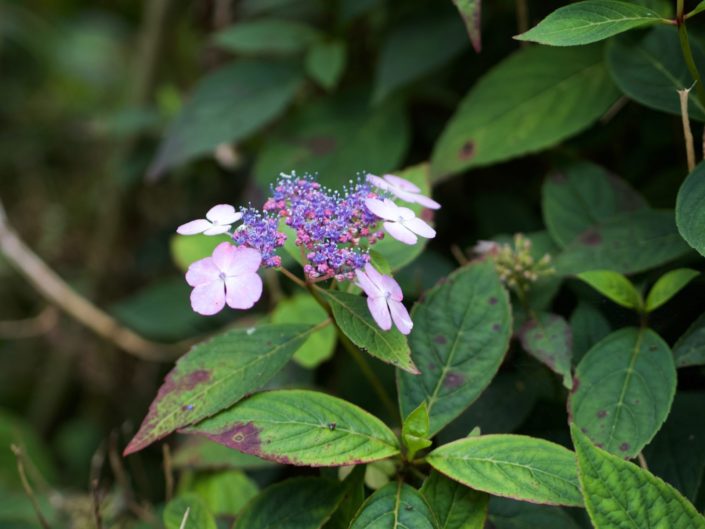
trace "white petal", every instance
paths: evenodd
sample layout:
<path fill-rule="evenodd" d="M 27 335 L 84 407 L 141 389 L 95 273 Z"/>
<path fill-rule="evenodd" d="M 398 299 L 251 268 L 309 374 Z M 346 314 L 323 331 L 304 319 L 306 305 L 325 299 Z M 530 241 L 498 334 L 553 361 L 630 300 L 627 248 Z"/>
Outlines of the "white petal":
<path fill-rule="evenodd" d="M 210 256 L 195 262 L 190 265 L 186 274 L 186 280 L 189 285 L 193 287 L 203 284 L 211 282 L 219 278 L 220 272 Z"/>
<path fill-rule="evenodd" d="M 234 207 L 231 205 L 221 204 L 213 207 L 207 212 L 206 217 L 215 224 L 225 225 L 226 224 L 232 224 L 239 220 L 242 216 L 242 213 L 236 212 Z"/>
<path fill-rule="evenodd" d="M 439 203 L 432 199 L 423 195 L 415 195 L 415 202 L 429 209 L 440 209 L 441 205 Z"/>
<path fill-rule="evenodd" d="M 211 282 L 196 286 L 193 290 L 190 297 L 192 307 L 194 311 L 202 315 L 208 316 L 216 314 L 224 307 L 225 301 L 225 290 L 223 281 L 219 279 Z"/>
<path fill-rule="evenodd" d="M 398 220 L 399 216 L 399 207 L 390 200 L 388 199 L 381 200 L 369 198 L 365 200 L 365 204 L 370 211 L 375 215 L 386 220 Z"/>
<path fill-rule="evenodd" d="M 365 264 L 365 271 L 370 280 L 375 286 L 382 295 L 386 294 L 385 293 L 384 286 L 384 276 L 370 263 Z"/>
<path fill-rule="evenodd" d="M 388 182 L 395 187 L 399 188 L 400 190 L 407 191 L 415 193 L 420 193 L 421 189 L 411 182 L 405 179 L 390 174 L 386 174 L 383 178 Z"/>
<path fill-rule="evenodd" d="M 230 225 L 211 225 L 211 227 L 204 231 L 204 235 L 212 236 L 221 234 L 226 233 L 230 230 Z"/>
<path fill-rule="evenodd" d="M 368 297 L 381 297 L 383 293 L 372 281 L 366 273 L 359 269 L 358 268 L 355 272 L 357 279 L 357 283 L 362 289 Z"/>
<path fill-rule="evenodd" d="M 415 218 L 403 221 L 403 225 L 410 230 L 419 235 L 426 238 L 431 238 L 435 237 L 436 233 L 434 229 L 425 222 L 419 218 L 415 217 Z"/>
<path fill-rule="evenodd" d="M 399 284 L 395 281 L 393 277 L 385 275 L 386 276 L 382 276 L 382 281 L 383 287 L 385 291 L 390 293 L 390 299 L 396 301 L 401 301 L 403 298 L 403 294 Z"/>
<path fill-rule="evenodd" d="M 383 224 L 386 231 L 395 239 L 406 244 L 412 245 L 416 243 L 418 239 L 415 234 L 401 224 L 397 222 L 390 222 L 388 221 Z"/>
<path fill-rule="evenodd" d="M 397 206 L 398 216 L 396 220 L 403 219 L 404 221 L 412 219 L 416 217 L 416 215 L 414 211 L 409 208 L 405 207 L 401 207 Z"/>
<path fill-rule="evenodd" d="M 390 300 L 389 303 L 389 308 L 391 312 L 391 316 L 395 325 L 402 334 L 408 335 L 413 327 L 413 323 L 405 306 L 401 302 Z"/>
<path fill-rule="evenodd" d="M 236 277 L 228 277 L 225 282 L 226 288 L 226 301 L 229 307 L 236 309 L 249 309 L 259 300 L 262 294 L 263 285 L 260 276 L 255 273 L 251 273 Z"/>
<path fill-rule="evenodd" d="M 367 299 L 368 308 L 374 320 L 381 329 L 387 331 L 391 329 L 392 323 L 387 303 L 385 298 L 368 298 Z"/>
<path fill-rule="evenodd" d="M 184 235 L 192 235 L 196 234 L 201 233 L 210 228 L 212 225 L 208 220 L 204 219 L 199 219 L 188 222 L 182 225 L 177 228 L 177 233 Z"/>
<path fill-rule="evenodd" d="M 365 177 L 369 183 L 378 188 L 384 190 L 388 190 L 389 186 L 387 182 L 383 179 L 373 174 L 369 174 Z"/>
<path fill-rule="evenodd" d="M 256 250 L 244 247 L 237 247 L 227 242 L 224 242 L 217 246 L 212 255 L 214 261 L 219 270 L 229 277 L 233 277 L 253 273 L 259 268 L 261 261 L 261 254 Z"/>

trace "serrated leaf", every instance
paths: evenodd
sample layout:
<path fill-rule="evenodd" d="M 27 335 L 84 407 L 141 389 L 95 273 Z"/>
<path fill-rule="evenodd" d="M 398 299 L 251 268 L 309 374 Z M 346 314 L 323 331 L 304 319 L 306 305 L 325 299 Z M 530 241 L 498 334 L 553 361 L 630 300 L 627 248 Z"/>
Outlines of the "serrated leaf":
<path fill-rule="evenodd" d="M 285 464 L 308 466 L 337 466 L 366 463 L 399 454 L 398 440 L 391 430 L 380 420 L 358 407 L 344 400 L 318 392 L 303 390 L 277 390 L 258 393 L 198 424 L 185 429 L 184 433 L 204 435 L 214 441 L 239 451 Z"/>
<path fill-rule="evenodd" d="M 622 457 L 635 457 L 657 432 L 667 417 L 676 388 L 676 371 L 669 346 L 651 329 L 624 328 L 612 333 L 593 347 L 585 356 L 577 367 L 575 375 L 574 390 L 569 399 L 569 408 L 573 421 L 599 446 Z"/>
<path fill-rule="evenodd" d="M 549 367 L 553 371 L 563 377 L 563 383 L 568 389 L 572 388 L 571 362 L 572 356 L 572 331 L 565 319 L 558 315 L 549 313 L 540 313 L 523 324 L 518 333 L 519 338 L 524 349 L 538 360 Z"/>
<path fill-rule="evenodd" d="M 575 425 L 570 425 L 577 454 L 581 487 L 583 491 L 587 510 L 596 529 L 611 529 L 615 527 L 627 529 L 642 529 L 648 527 L 662 527 L 672 529 L 705 529 L 705 520 L 683 496 L 672 487 L 650 473 L 633 464 L 596 447 L 590 441 Z"/>
<path fill-rule="evenodd" d="M 499 497 L 491 497 L 489 519 L 495 529 L 582 529 L 563 508 L 554 506 L 538 505 L 526 502 L 517 501 Z"/>
<path fill-rule="evenodd" d="M 376 492 L 367 499 L 351 524 L 349 529 L 402 529 L 406 528 L 421 529 L 438 529 L 438 525 L 433 513 L 420 493 L 407 484 L 400 481 L 395 483 L 390 483 Z"/>
<path fill-rule="evenodd" d="M 674 346 L 673 351 L 675 361 L 677 367 L 684 367 L 698 365 L 705 365 L 705 312 L 696 321 L 692 323 L 684 334 L 677 341 Z"/>
<path fill-rule="evenodd" d="M 584 45 L 603 40 L 615 35 L 635 28 L 666 21 L 658 13 L 646 7 L 626 2 L 614 0 L 586 0 L 558 8 L 541 21 L 538 25 L 526 32 L 515 37 L 517 40 L 530 41 L 553 46 L 569 46 Z"/>
<path fill-rule="evenodd" d="M 562 247 L 566 246 L 586 230 L 595 224 L 617 214 L 647 208 L 646 202 L 628 183 L 597 165 L 589 162 L 580 161 L 568 164 L 558 169 L 546 178 L 542 187 L 542 208 L 545 224 L 553 239 Z"/>
<path fill-rule="evenodd" d="M 294 353 L 308 337 L 313 327 L 309 325 L 289 324 L 285 325 L 263 325 L 256 328 L 232 330 L 193 347 L 190 351 L 180 358 L 166 377 L 139 430 L 125 450 L 125 455 L 138 451 L 179 428 L 192 424 L 230 406 L 271 379 L 290 359 Z"/>
<path fill-rule="evenodd" d="M 575 458 L 573 452 L 561 446 L 542 439 L 519 435 L 498 434 L 461 439 L 437 448 L 426 457 L 428 463 L 441 473 L 469 487 L 495 495 L 544 504 L 574 506 L 583 506 L 578 483 Z"/>
<path fill-rule="evenodd" d="M 598 342 L 609 334 L 611 330 L 610 323 L 600 311 L 592 305 L 583 301 L 579 301 L 570 318 L 570 323 L 573 336 L 573 361 L 576 365 L 589 350 Z"/>
<path fill-rule="evenodd" d="M 170 126 L 148 171 L 149 178 L 157 178 L 167 170 L 200 155 L 211 152 L 220 144 L 239 141 L 260 129 L 283 111 L 305 81 L 298 66 L 293 63 L 258 60 L 241 60 L 224 67 L 202 79 L 174 122 Z"/>
<path fill-rule="evenodd" d="M 447 478 L 438 472 L 432 471 L 420 490 L 421 494 L 425 497 L 436 517 L 439 529 L 483 529 L 487 516 L 489 495 L 470 489 L 453 480 Z"/>
<path fill-rule="evenodd" d="M 491 261 L 471 263 L 459 269 L 426 294 L 423 300 L 415 305 L 412 314 L 415 324 L 409 339 L 414 361 L 421 371 L 420 375 L 414 376 L 398 371 L 397 382 L 402 416 L 406 416 L 424 401 L 428 404 L 431 435 L 435 434 L 457 416 L 475 400 L 489 384 L 499 368 L 509 344 L 512 328 L 509 300 Z"/>
<path fill-rule="evenodd" d="M 705 210 L 702 206 L 705 200 L 705 162 L 701 162 L 687 177 L 681 186 L 677 196 L 676 209 L 676 221 L 680 234 L 687 243 L 705 257 Z"/>
<path fill-rule="evenodd" d="M 667 302 L 696 277 L 700 274 L 698 271 L 686 268 L 680 268 L 668 272 L 659 278 L 648 293 L 646 301 L 646 309 L 649 313 Z"/>
<path fill-rule="evenodd" d="M 267 488 L 247 506 L 238 518 L 233 529 L 270 529 L 275 528 L 298 529 L 320 529 L 339 506 L 345 491 L 344 487 L 338 482 L 326 479 L 311 477 L 301 477 L 280 482 Z"/>
<path fill-rule="evenodd" d="M 434 147 L 431 163 L 432 180 L 436 181 L 471 168 L 483 166 L 541 150 L 554 145 L 586 128 L 606 112 L 618 97 L 618 92 L 607 75 L 600 45 L 572 48 L 528 47 L 515 52 L 497 65 L 481 78 L 464 99 L 451 119 Z"/>
<path fill-rule="evenodd" d="M 182 529 L 182 522 L 188 510 L 188 516 L 183 529 L 217 529 L 216 522 L 205 503 L 200 497 L 194 494 L 186 494 L 175 498 L 167 504 L 164 510 L 162 518 L 166 529 Z"/>
<path fill-rule="evenodd" d="M 453 0 L 453 1 L 465 23 L 466 29 L 471 42 L 477 54 L 481 51 L 481 10 L 482 0 Z"/>
<path fill-rule="evenodd" d="M 290 20 L 269 18 L 240 21 L 222 30 L 215 34 L 213 41 L 218 47 L 240 54 L 293 54 L 301 52 L 321 38 L 321 33 L 311 26 Z"/>
<path fill-rule="evenodd" d="M 677 91 L 689 88 L 694 83 L 683 58 L 676 27 L 654 27 L 644 36 L 630 35 L 610 41 L 607 48 L 606 62 L 611 76 L 615 83 L 626 96 L 650 108 L 680 116 L 680 104 Z M 689 95 L 689 115 L 692 120 L 705 121 L 705 106 L 698 100 L 695 89 Z M 697 39 L 691 39 L 690 44 L 696 65 L 705 63 L 705 51 Z"/>
<path fill-rule="evenodd" d="M 328 90 L 335 88 L 339 81 L 345 69 L 346 63 L 346 45 L 345 41 L 339 40 L 328 42 L 320 42 L 311 47 L 306 56 L 305 65 L 308 75 L 324 88 Z"/>
<path fill-rule="evenodd" d="M 404 419 L 402 426 L 402 440 L 407 449 L 406 457 L 409 461 L 413 460 L 416 453 L 432 444 L 429 438 L 429 417 L 425 400 Z"/>
<path fill-rule="evenodd" d="M 382 330 L 376 323 L 370 314 L 366 301 L 360 296 L 337 291 L 319 289 L 319 293 L 330 306 L 337 324 L 343 333 L 357 346 L 378 359 L 414 374 L 419 372 L 411 358 L 407 338 L 394 327 L 388 331 Z"/>
<path fill-rule="evenodd" d="M 608 298 L 618 304 L 624 307 L 637 310 L 641 310 L 643 304 L 643 300 L 641 294 L 636 288 L 630 280 L 623 275 L 611 270 L 592 270 L 577 274 L 577 278 L 583 281 Z"/>

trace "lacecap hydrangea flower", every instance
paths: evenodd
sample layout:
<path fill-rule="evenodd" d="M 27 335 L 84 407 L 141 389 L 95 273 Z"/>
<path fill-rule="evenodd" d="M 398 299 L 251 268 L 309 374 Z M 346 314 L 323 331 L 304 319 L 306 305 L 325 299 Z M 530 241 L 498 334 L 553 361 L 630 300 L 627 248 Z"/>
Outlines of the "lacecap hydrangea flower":
<path fill-rule="evenodd" d="M 405 179 L 392 175 L 377 176 L 370 174 L 363 180 L 353 181 L 341 191 L 334 191 L 320 185 L 313 177 L 282 173 L 271 189 L 271 194 L 260 211 L 252 207 L 237 210 L 231 205 L 221 204 L 209 209 L 205 219 L 198 219 L 182 225 L 176 231 L 181 234 L 229 235 L 232 241 L 219 244 L 211 256 L 193 263 L 186 274 L 187 283 L 193 287 L 191 302 L 193 310 L 204 315 L 216 315 L 226 304 L 233 309 L 249 309 L 258 301 L 262 293 L 262 282 L 256 271 L 261 267 L 281 267 L 281 258 L 277 253 L 287 240 L 287 235 L 280 230 L 281 222 L 292 229 L 305 262 L 303 268 L 307 283 L 329 280 L 355 282 L 366 294 L 371 315 L 382 330 L 390 330 L 393 323 L 403 334 L 408 334 L 414 324 L 402 302 L 403 295 L 397 282 L 390 276 L 382 274 L 371 265 L 370 248 L 387 235 L 405 244 L 416 244 L 418 237 L 435 238 L 435 230 L 408 208 L 396 204 L 395 199 L 418 204 L 431 209 L 438 209 L 441 205 L 422 194 L 418 187 Z"/>

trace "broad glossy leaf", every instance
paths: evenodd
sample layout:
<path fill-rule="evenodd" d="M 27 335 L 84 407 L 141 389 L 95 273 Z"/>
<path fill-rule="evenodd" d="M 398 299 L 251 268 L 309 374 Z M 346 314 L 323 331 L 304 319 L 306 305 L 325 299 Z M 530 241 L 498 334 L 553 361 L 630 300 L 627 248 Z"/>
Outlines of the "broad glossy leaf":
<path fill-rule="evenodd" d="M 436 517 L 439 529 L 480 529 L 484 527 L 487 514 L 489 495 L 466 487 L 457 482 L 447 478 L 438 472 L 432 471 L 420 490 L 421 494 L 425 497 Z"/>
<path fill-rule="evenodd" d="M 561 7 L 551 13 L 536 26 L 515 38 L 519 40 L 536 42 L 542 44 L 557 46 L 571 46 L 588 44 L 602 40 L 631 29 L 665 21 L 658 13 L 646 7 L 623 1 L 613 0 L 586 0 Z"/>
<path fill-rule="evenodd" d="M 491 497 L 489 519 L 495 529 L 582 529 L 563 508 L 554 506 L 538 505 L 526 502 L 522 502 L 499 497 Z"/>
<path fill-rule="evenodd" d="M 345 490 L 341 484 L 332 480 L 313 477 L 305 477 L 285 480 L 266 489 L 247 506 L 238 518 L 233 529 L 271 529 L 275 528 L 298 529 L 320 529 L 331 516 L 341 503 Z"/>
<path fill-rule="evenodd" d="M 428 463 L 441 473 L 471 488 L 492 494 L 537 503 L 556 505 L 581 506 L 582 501 L 578 483 L 574 453 L 565 448 L 542 439 L 519 435 L 497 434 L 461 439 L 437 448 L 427 456 Z"/>
<path fill-rule="evenodd" d="M 407 450 L 406 456 L 407 460 L 412 461 L 416 453 L 432 444 L 429 438 L 429 419 L 427 407 L 424 401 L 404 419 L 402 426 L 402 440 Z"/>
<path fill-rule="evenodd" d="M 570 318 L 570 322 L 573 336 L 573 361 L 576 365 L 590 348 L 610 333 L 611 329 L 610 323 L 600 311 L 591 304 L 583 301 L 579 301 Z"/>
<path fill-rule="evenodd" d="M 680 234 L 686 242 L 705 257 L 705 210 L 702 206 L 705 200 L 705 162 L 698 165 L 688 176 L 679 189 L 676 206 L 676 221 Z"/>
<path fill-rule="evenodd" d="M 475 400 L 489 384 L 499 368 L 509 344 L 512 328 L 509 298 L 491 262 L 483 261 L 464 266 L 426 293 L 424 299 L 415 305 L 412 314 L 415 324 L 409 339 L 414 361 L 421 371 L 420 375 L 414 376 L 398 371 L 397 382 L 402 416 L 406 416 L 425 400 L 428 407 L 431 435 L 435 434 L 457 416 Z"/>
<path fill-rule="evenodd" d="M 210 512 L 217 516 L 237 516 L 247 503 L 258 494 L 259 489 L 256 483 L 251 480 L 243 471 L 224 471 L 222 472 L 197 474 L 185 489 L 201 498 Z"/>
<path fill-rule="evenodd" d="M 323 87 L 328 90 L 335 88 L 344 72 L 346 64 L 346 43 L 342 39 L 328 42 L 320 42 L 311 47 L 306 55 L 305 64 L 308 75 Z"/>
<path fill-rule="evenodd" d="M 577 278 L 585 282 L 602 294 L 614 302 L 624 307 L 637 310 L 641 310 L 644 303 L 641 294 L 636 288 L 630 280 L 620 273 L 609 270 L 591 270 L 577 274 Z"/>
<path fill-rule="evenodd" d="M 217 46 L 236 53 L 245 54 L 249 53 L 258 54 L 289 54 L 301 52 L 318 40 L 321 36 L 320 32 L 310 26 L 290 20 L 267 18 L 240 21 L 218 32 L 214 37 L 213 41 Z"/>
<path fill-rule="evenodd" d="M 470 90 L 451 119 L 434 148 L 431 164 L 432 179 L 437 180 L 471 168 L 487 165 L 544 149 L 554 145 L 586 128 L 601 116 L 617 100 L 618 92 L 608 77 L 603 61 L 602 45 L 573 48 L 528 47 L 515 52 L 492 69 Z"/>
<path fill-rule="evenodd" d="M 361 508 L 349 529 L 438 529 L 438 525 L 434 515 L 422 495 L 410 486 L 400 481 L 398 482 L 390 483 L 370 496 Z"/>
<path fill-rule="evenodd" d="M 344 334 L 357 346 L 378 359 L 414 374 L 419 372 L 411 358 L 407 338 L 394 327 L 388 331 L 381 330 L 372 317 L 364 297 L 339 291 L 318 291 L 329 304 L 336 322 Z"/>
<path fill-rule="evenodd" d="M 623 93 L 632 99 L 648 107 L 680 116 L 680 105 L 677 91 L 689 88 L 692 84 L 692 78 L 683 59 L 676 27 L 654 27 L 645 35 L 628 35 L 623 38 L 616 39 L 609 43 L 607 49 L 607 64 L 611 77 Z M 696 91 L 692 90 L 689 96 L 689 118 L 701 121 L 705 121 L 705 107 L 697 98 Z M 705 64 L 705 52 L 697 39 L 691 39 L 690 43 L 696 64 Z"/>
<path fill-rule="evenodd" d="M 596 529 L 611 529 L 615 527 L 627 529 L 643 529 L 649 527 L 662 527 L 670 529 L 705 529 L 705 518 L 675 489 L 650 473 L 634 464 L 594 446 L 586 436 L 580 432 L 578 427 L 572 424 L 571 429 L 577 454 L 580 482 L 584 494 L 586 508 Z"/>
<path fill-rule="evenodd" d="M 561 247 L 565 247 L 588 228 L 619 213 L 644 209 L 647 205 L 643 198 L 626 182 L 597 165 L 589 162 L 580 161 L 571 163 L 555 171 L 546 178 L 542 187 L 542 205 L 544 221 L 552 237 Z"/>
<path fill-rule="evenodd" d="M 279 301 L 271 315 L 272 322 L 277 324 L 290 323 L 320 324 L 328 319 L 328 314 L 309 293 L 298 293 L 290 298 Z M 331 324 L 312 333 L 295 353 L 293 358 L 298 363 L 307 368 L 314 368 L 331 357 L 334 352 L 337 341 L 335 327 Z"/>
<path fill-rule="evenodd" d="M 482 0 L 453 0 L 453 1 L 465 23 L 466 29 L 469 37 L 476 52 L 479 53 L 481 50 L 481 10 Z"/>
<path fill-rule="evenodd" d="M 657 432 L 667 417 L 676 388 L 676 371 L 669 346 L 651 329 L 624 328 L 614 332 L 594 346 L 585 356 L 576 369 L 573 392 L 570 397 L 569 406 L 573 421 L 599 446 L 622 457 L 635 457 Z"/>
<path fill-rule="evenodd" d="M 672 211 L 658 211 L 649 209 L 614 216 L 585 230 L 556 257 L 554 264 L 559 274 L 570 275 L 597 269 L 607 269 L 626 274 L 642 272 L 664 264 L 688 253 L 689 249 L 677 232 Z"/>
<path fill-rule="evenodd" d="M 519 331 L 518 336 L 524 349 L 538 360 L 549 367 L 553 371 L 563 377 L 563 383 L 568 389 L 572 388 L 571 360 L 572 356 L 572 331 L 565 319 L 558 315 L 549 313 L 540 313 L 525 322 Z"/>
<path fill-rule="evenodd" d="M 705 312 L 696 321 L 692 323 L 683 336 L 681 336 L 675 344 L 673 350 L 674 357 L 677 367 L 684 367 L 698 365 L 705 365 Z"/>
<path fill-rule="evenodd" d="M 284 325 L 263 325 L 255 328 L 232 330 L 194 347 L 177 361 L 175 366 L 166 377 L 139 430 L 125 450 L 125 455 L 138 451 L 175 430 L 194 423 L 230 406 L 271 379 L 290 359 L 294 353 L 308 337 L 312 329 L 310 325 L 288 324 Z"/>
<path fill-rule="evenodd" d="M 155 178 L 174 166 L 182 164 L 195 157 L 213 151 L 219 144 L 239 141 L 258 130 L 282 112 L 303 84 L 303 77 L 297 65 L 293 63 L 258 60 L 241 60 L 222 68 L 202 79 L 196 87 L 193 94 L 170 127 L 149 169 L 149 176 Z"/>
<path fill-rule="evenodd" d="M 166 505 L 163 514 L 163 521 L 166 529 L 181 529 L 182 523 L 188 509 L 188 516 L 187 521 L 184 527 L 187 529 L 216 529 L 216 521 L 203 500 L 198 496 L 194 494 L 186 494 L 175 498 Z"/>
<path fill-rule="evenodd" d="M 686 268 L 680 268 L 668 272 L 659 278 L 649 292 L 646 301 L 646 310 L 650 312 L 656 309 L 668 301 L 687 285 L 691 281 L 700 274 L 698 271 Z"/>
<path fill-rule="evenodd" d="M 338 466 L 364 463 L 386 458 L 399 453 L 398 440 L 391 430 L 380 420 L 358 407 L 341 399 L 322 393 L 304 390 L 277 390 L 258 393 L 246 399 L 229 409 L 183 431 L 186 433 L 204 435 L 214 441 L 245 453 L 286 464 L 309 466 Z"/>

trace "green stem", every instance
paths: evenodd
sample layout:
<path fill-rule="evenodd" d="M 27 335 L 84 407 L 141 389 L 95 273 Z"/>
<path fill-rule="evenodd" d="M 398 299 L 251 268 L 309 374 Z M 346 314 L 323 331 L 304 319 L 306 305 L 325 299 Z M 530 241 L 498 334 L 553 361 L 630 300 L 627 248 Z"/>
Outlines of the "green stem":
<path fill-rule="evenodd" d="M 678 0 L 677 13 L 678 34 L 683 57 L 687 67 L 695 83 L 695 87 L 697 96 L 702 105 L 705 106 L 705 86 L 704 86 L 693 56 L 683 15 L 683 0 Z"/>

